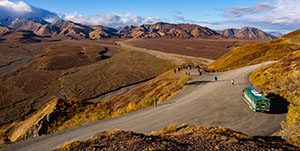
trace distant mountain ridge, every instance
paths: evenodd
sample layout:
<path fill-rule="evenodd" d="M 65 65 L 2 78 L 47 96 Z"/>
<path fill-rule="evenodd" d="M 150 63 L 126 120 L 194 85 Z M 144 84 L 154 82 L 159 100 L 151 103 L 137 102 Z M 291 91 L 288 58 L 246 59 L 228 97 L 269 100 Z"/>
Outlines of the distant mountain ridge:
<path fill-rule="evenodd" d="M 235 29 L 231 28 L 223 30 L 217 31 L 220 34 L 227 37 L 247 38 L 254 39 L 262 39 L 269 40 L 274 39 L 279 37 L 274 36 L 259 29 L 251 27 L 244 27 L 240 29 Z"/>
<path fill-rule="evenodd" d="M 281 36 L 285 35 L 279 32 L 270 32 L 268 33 L 278 38 L 283 37 Z"/>
<path fill-rule="evenodd" d="M 128 26 L 124 27 L 118 31 L 118 33 L 121 37 L 130 38 L 156 38 L 160 37 L 171 38 L 208 38 L 212 36 L 215 36 L 220 35 L 217 32 L 211 29 L 197 25 L 191 24 L 172 24 L 160 22 L 157 23 L 152 25 L 146 24 L 137 27 L 135 26 Z"/>
<path fill-rule="evenodd" d="M 209 38 L 217 36 L 222 37 L 222 36 L 231 37 L 238 37 L 260 39 L 274 39 L 275 37 L 262 31 L 262 30 L 255 28 L 245 27 L 239 30 L 237 29 L 228 29 L 221 31 L 216 31 L 209 28 L 193 24 L 174 24 L 159 22 L 155 24 L 145 24 L 138 26 L 133 26 L 133 25 L 124 27 L 119 30 L 99 25 L 97 26 L 88 25 L 84 25 L 70 21 L 60 20 L 54 23 L 50 23 L 38 17 L 34 17 L 26 19 L 21 19 L 9 17 L 0 17 L 0 25 L 2 26 L 0 29 L 0 33 L 13 32 L 19 30 L 25 30 L 32 31 L 35 35 L 42 36 L 76 39 L 93 39 L 116 38 L 162 38 L 179 39 L 202 38 Z"/>

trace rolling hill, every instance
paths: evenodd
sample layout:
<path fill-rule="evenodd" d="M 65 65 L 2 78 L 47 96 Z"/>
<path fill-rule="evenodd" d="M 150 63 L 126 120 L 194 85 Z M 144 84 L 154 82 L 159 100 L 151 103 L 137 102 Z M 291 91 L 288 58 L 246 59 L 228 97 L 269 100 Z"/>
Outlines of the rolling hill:
<path fill-rule="evenodd" d="M 67 97 L 76 98 L 82 100 L 86 100 L 125 86 L 152 78 L 159 75 L 174 66 L 170 62 L 156 58 L 148 54 L 135 51 L 123 50 L 113 47 L 106 47 L 95 44 L 76 44 L 64 42 L 56 42 L 48 44 L 44 42 L 42 45 L 50 45 L 41 53 L 39 53 L 33 57 L 33 61 L 22 67 L 0 76 L 0 100 L 1 104 L 0 111 L 0 127 L 3 127 L 22 117 L 30 115 L 39 109 L 54 97 Z M 28 49 L 32 51 L 33 47 Z"/>
<path fill-rule="evenodd" d="M 297 36 L 288 38 L 284 36 L 279 39 L 275 39 L 267 43 L 251 44 L 244 45 L 233 49 L 232 51 L 224 55 L 214 62 L 209 68 L 210 70 L 219 71 L 224 71 L 233 69 L 241 67 L 248 65 L 251 65 L 267 61 L 278 60 L 279 60 L 291 53 L 300 49 L 300 47 L 297 42 L 297 38 Z M 288 42 L 290 41 L 296 41 L 296 42 Z"/>

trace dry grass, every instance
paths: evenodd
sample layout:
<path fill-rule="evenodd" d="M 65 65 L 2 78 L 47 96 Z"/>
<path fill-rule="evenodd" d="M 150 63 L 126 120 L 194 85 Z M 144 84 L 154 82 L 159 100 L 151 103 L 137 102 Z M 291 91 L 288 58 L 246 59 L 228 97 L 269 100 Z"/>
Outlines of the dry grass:
<path fill-rule="evenodd" d="M 157 103 L 159 104 L 166 100 L 185 86 L 186 82 L 189 78 L 182 73 L 175 74 L 171 71 L 169 71 L 135 88 L 120 96 L 114 97 L 112 99 L 104 100 L 103 102 L 93 103 L 89 103 L 74 99 L 55 99 L 49 102 L 45 107 L 29 118 L 21 122 L 19 122 L 17 126 L 10 127 L 7 131 L 6 129 L 0 130 L 3 132 L 1 136 L 9 139 L 13 142 L 38 136 L 64 130 L 97 121 L 122 115 L 134 111 L 146 108 L 153 105 L 153 99 L 157 98 Z M 53 117 L 50 119 L 47 117 Z"/>
<path fill-rule="evenodd" d="M 157 97 L 157 103 L 159 104 L 166 100 L 177 92 L 185 86 L 187 79 L 182 73 L 182 76 L 173 76 L 173 73 L 170 71 L 146 83 L 131 90 L 123 95 L 115 97 L 111 99 L 105 100 L 101 102 L 93 104 L 89 104 L 83 107 L 80 107 L 84 110 L 76 114 L 71 118 L 67 120 L 61 121 L 62 124 L 58 124 L 49 128 L 53 128 L 49 132 L 61 131 L 67 129 L 93 122 L 100 120 L 118 116 L 134 111 L 146 108 L 153 105 L 153 99 Z"/>
<path fill-rule="evenodd" d="M 289 43 L 293 43 L 300 44 L 300 30 L 296 30 L 296 31 L 290 33 L 286 35 L 285 35 L 281 38 L 283 42 L 284 41 Z"/>
<path fill-rule="evenodd" d="M 225 71 L 245 66 L 260 63 L 267 61 L 278 60 L 295 51 L 299 50 L 300 48 L 299 46 L 295 44 L 279 43 L 269 42 L 271 43 L 263 44 L 250 44 L 238 47 L 233 50 L 233 51 L 226 54 L 221 57 L 212 64 L 209 68 L 210 70 L 217 71 Z"/>

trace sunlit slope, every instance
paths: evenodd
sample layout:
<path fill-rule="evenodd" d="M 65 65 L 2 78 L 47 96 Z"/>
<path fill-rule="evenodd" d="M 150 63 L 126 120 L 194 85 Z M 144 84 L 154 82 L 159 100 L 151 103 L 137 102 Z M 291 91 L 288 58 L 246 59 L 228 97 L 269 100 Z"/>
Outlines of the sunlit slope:
<path fill-rule="evenodd" d="M 285 35 L 280 39 L 283 41 L 289 43 L 293 43 L 300 44 L 300 29 L 298 30 L 297 30 Z"/>
<path fill-rule="evenodd" d="M 209 68 L 210 70 L 217 71 L 224 71 L 241 67 L 245 66 L 273 60 L 279 60 L 291 53 L 300 49 L 299 41 L 300 39 L 300 31 L 296 31 L 281 37 L 283 38 L 273 40 L 267 43 L 254 44 L 250 44 L 238 47 L 234 49 L 230 52 L 224 55 L 214 62 Z"/>
<path fill-rule="evenodd" d="M 287 118 L 285 122 L 282 123 L 282 129 L 280 132 L 281 137 L 287 140 L 291 143 L 300 146 L 300 97 L 300 50 L 287 56 L 280 61 L 259 69 L 252 73 L 250 77 L 251 81 L 252 81 L 258 86 L 259 86 L 264 93 L 273 94 L 278 95 L 287 100 L 290 104 L 288 108 Z"/>

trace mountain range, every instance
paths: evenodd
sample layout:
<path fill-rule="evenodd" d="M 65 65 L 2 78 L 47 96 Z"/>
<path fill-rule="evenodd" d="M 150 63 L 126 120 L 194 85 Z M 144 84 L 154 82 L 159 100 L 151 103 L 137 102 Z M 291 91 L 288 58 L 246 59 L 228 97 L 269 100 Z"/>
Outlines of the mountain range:
<path fill-rule="evenodd" d="M 258 39 L 264 39 L 268 40 L 278 38 L 277 36 L 267 33 L 259 29 L 251 27 L 244 27 L 240 29 L 229 28 L 229 29 L 222 30 L 216 31 L 220 34 L 224 36 L 231 37 L 243 38 Z"/>
<path fill-rule="evenodd" d="M 42 19 L 43 18 L 34 17 L 26 19 L 21 19 L 9 17 L 0 17 L 0 36 L 4 36 L 9 34 L 13 34 L 22 30 L 22 32 L 29 31 L 33 32 L 32 36 L 68 38 L 73 39 L 93 39 L 116 38 L 160 38 L 179 39 L 202 38 L 209 38 L 217 36 L 224 37 L 250 38 L 251 39 L 272 39 L 276 38 L 276 37 L 261 30 L 256 28 L 249 27 L 245 27 L 241 29 L 227 29 L 219 31 L 216 31 L 209 28 L 193 24 L 174 24 L 159 22 L 155 24 L 145 24 L 138 26 L 133 26 L 133 25 L 124 27 L 119 30 L 99 25 L 98 26 L 84 25 L 76 23 L 69 21 L 60 20 L 54 23 L 50 23 Z"/>

